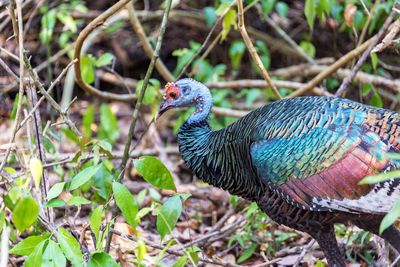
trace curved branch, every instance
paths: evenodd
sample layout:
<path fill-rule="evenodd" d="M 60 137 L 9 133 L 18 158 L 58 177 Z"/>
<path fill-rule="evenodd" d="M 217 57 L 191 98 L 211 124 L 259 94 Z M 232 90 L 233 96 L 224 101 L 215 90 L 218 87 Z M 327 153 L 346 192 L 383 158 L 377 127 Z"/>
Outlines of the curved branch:
<path fill-rule="evenodd" d="M 137 99 L 136 95 L 132 94 L 125 94 L 123 95 L 106 92 L 103 92 L 92 86 L 84 82 L 81 74 L 80 59 L 80 55 L 82 47 L 84 41 L 91 32 L 96 28 L 101 25 L 111 16 L 117 12 L 127 4 L 131 0 L 120 0 L 115 4 L 97 17 L 84 28 L 79 35 L 77 39 L 75 48 L 74 53 L 74 57 L 78 60 L 74 66 L 75 74 L 75 78 L 78 85 L 89 94 L 102 98 L 110 100 L 123 101 L 132 101 Z"/>

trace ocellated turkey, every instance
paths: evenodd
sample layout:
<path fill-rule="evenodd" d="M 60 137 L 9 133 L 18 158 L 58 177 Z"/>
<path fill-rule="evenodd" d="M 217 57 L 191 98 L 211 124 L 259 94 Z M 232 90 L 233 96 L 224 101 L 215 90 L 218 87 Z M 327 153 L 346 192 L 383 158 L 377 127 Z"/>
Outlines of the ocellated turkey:
<path fill-rule="evenodd" d="M 214 132 L 206 121 L 213 103 L 209 89 L 201 83 L 192 79 L 186 78 L 173 83 L 168 83 L 157 116 L 172 108 L 196 106 L 196 110 L 181 126 L 178 133 L 179 150 L 184 161 L 197 177 L 210 184 L 227 190 L 232 194 L 238 195 L 256 202 L 262 210 L 276 222 L 310 234 L 319 244 L 327 259 L 329 266 L 345 266 L 344 257 L 337 244 L 333 227 L 333 223 L 351 223 L 375 234 L 379 234 L 379 224 L 400 197 L 400 179 L 393 179 L 376 184 L 358 184 L 364 177 L 400 168 L 400 160 L 392 160 L 387 157 L 387 152 L 400 152 L 400 113 L 365 105 L 342 98 L 308 96 L 277 101 L 257 109 L 225 128 Z M 380 234 L 400 253 L 400 231 L 393 225 Z"/>

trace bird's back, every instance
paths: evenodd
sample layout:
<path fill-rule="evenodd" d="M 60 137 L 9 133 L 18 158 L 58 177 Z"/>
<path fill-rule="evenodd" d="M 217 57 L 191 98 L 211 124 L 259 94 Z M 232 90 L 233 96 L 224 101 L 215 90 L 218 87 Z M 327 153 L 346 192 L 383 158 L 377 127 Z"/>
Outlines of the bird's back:
<path fill-rule="evenodd" d="M 274 191 L 282 196 L 288 202 L 304 209 L 324 211 L 332 211 L 336 210 L 354 213 L 367 213 L 382 214 L 387 213 L 400 196 L 399 179 L 390 181 L 376 185 L 359 185 L 360 181 L 367 176 L 399 168 L 400 162 L 388 158 L 388 152 L 399 152 L 400 122 L 400 114 L 395 112 L 365 105 L 341 98 L 317 97 L 303 97 L 279 101 L 263 107 L 249 116 L 254 116 L 258 113 L 258 117 L 250 117 L 246 119 L 261 121 L 252 133 L 250 154 L 259 178 Z"/>

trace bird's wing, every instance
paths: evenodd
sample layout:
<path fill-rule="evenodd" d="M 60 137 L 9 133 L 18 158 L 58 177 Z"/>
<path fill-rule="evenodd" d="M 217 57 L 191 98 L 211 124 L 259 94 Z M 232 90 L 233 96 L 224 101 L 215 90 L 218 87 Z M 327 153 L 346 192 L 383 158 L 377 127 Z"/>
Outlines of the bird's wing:
<path fill-rule="evenodd" d="M 253 140 L 250 149 L 253 164 L 259 177 L 263 182 L 289 202 L 303 208 L 313 210 L 339 210 L 356 213 L 361 212 L 370 212 L 379 214 L 387 212 L 392 207 L 386 195 L 393 194 L 390 183 L 375 185 L 358 185 L 364 177 L 386 171 L 391 164 L 383 152 L 387 152 L 390 147 L 378 134 L 361 124 L 333 124 L 323 127 L 308 127 L 302 128 L 301 124 L 295 129 L 299 129 L 300 133 L 288 134 L 284 137 L 260 138 Z M 281 122 L 277 122 L 277 128 L 283 129 Z M 397 188 L 395 193 L 400 195 Z M 273 123 L 268 127 L 274 127 Z"/>

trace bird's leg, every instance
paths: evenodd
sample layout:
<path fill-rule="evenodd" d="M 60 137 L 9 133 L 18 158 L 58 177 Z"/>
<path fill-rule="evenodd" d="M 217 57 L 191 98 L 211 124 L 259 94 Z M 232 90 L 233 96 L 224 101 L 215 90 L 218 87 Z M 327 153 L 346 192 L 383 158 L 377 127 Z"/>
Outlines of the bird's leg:
<path fill-rule="evenodd" d="M 333 225 L 331 224 L 325 226 L 317 232 L 310 232 L 309 234 L 317 241 L 325 256 L 327 260 L 329 266 L 334 267 L 345 267 L 344 256 L 340 250 L 338 245 L 334 231 Z"/>

